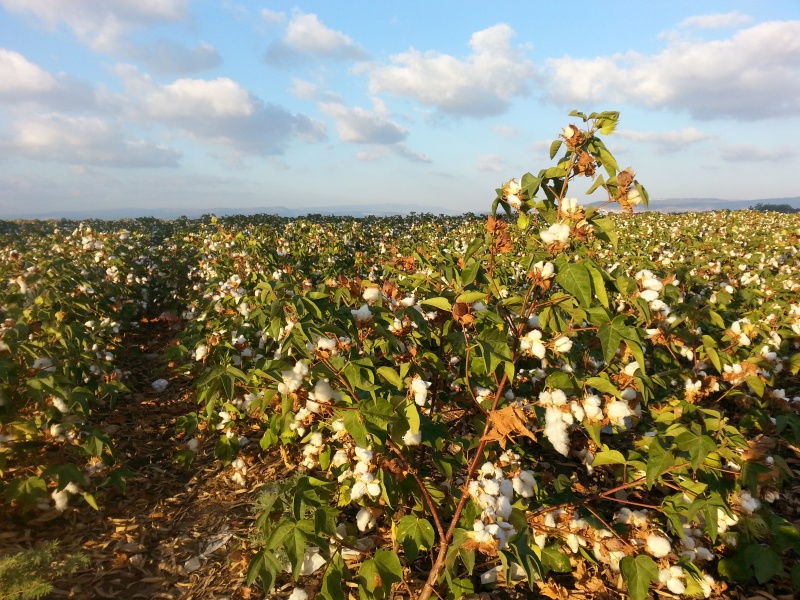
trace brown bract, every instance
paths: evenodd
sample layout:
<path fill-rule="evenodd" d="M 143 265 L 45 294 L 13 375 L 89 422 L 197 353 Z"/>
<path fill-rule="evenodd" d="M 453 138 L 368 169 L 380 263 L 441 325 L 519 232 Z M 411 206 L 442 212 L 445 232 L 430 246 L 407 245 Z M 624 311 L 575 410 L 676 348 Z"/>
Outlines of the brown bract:
<path fill-rule="evenodd" d="M 487 433 L 481 439 L 489 442 L 498 441 L 504 450 L 508 441 L 514 442 L 514 435 L 522 435 L 530 438 L 535 441 L 536 437 L 526 426 L 527 418 L 524 411 L 519 406 L 507 406 L 507 407 L 489 412 L 488 417 L 490 423 L 490 427 Z"/>
<path fill-rule="evenodd" d="M 595 177 L 596 163 L 593 157 L 587 151 L 582 151 L 578 160 L 573 167 L 573 174 L 579 176 Z"/>
<path fill-rule="evenodd" d="M 470 305 L 462 302 L 456 302 L 453 307 L 452 314 L 454 319 L 463 326 L 469 327 L 474 323 L 475 319 Z"/>

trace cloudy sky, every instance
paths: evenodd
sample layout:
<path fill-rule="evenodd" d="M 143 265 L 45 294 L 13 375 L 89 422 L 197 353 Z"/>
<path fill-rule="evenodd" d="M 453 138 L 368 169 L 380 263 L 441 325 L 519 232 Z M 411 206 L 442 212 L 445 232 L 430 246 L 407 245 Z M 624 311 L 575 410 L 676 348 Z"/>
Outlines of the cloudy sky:
<path fill-rule="evenodd" d="M 321 207 L 339 205 L 401 203 L 436 210 L 486 210 L 503 180 L 548 167 L 547 149 L 572 111 L 621 110 L 621 126 L 608 142 L 622 166 L 633 166 L 658 208 L 658 198 L 709 197 L 744 200 L 800 196 L 796 175 L 800 170 L 800 4 L 795 0 L 633 2 L 435 1 L 376 2 L 372 1 L 120 0 L 0 0 L 0 218 L 104 208 L 171 209 L 188 213 L 211 207 Z"/>

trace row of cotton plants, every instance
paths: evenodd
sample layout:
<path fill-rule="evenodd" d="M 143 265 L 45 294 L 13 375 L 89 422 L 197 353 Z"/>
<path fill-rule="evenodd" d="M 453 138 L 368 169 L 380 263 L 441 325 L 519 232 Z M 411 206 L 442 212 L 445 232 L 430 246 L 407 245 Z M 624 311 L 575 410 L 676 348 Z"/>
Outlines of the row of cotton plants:
<path fill-rule="evenodd" d="M 800 535 L 782 513 L 785 480 L 793 475 L 785 460 L 800 437 L 798 366 L 800 221 L 756 212 L 690 214 L 607 214 L 567 196 L 570 179 L 590 176 L 612 205 L 627 211 L 648 198 L 630 169 L 620 170 L 599 136 L 613 132 L 617 114 L 576 115 L 584 124 L 565 128 L 550 153 L 564 152 L 556 166 L 502 185 L 489 217 L 435 218 L 425 215 L 385 219 L 220 220 L 178 241 L 179 251 L 198 258 L 189 268 L 182 343 L 182 367 L 197 374 L 201 413 L 209 425 L 199 442 L 213 444 L 238 484 L 248 485 L 246 469 L 234 457 L 243 444 L 279 445 L 300 474 L 271 490 L 259 505 L 261 546 L 247 578 L 271 587 L 285 567 L 296 579 L 320 570 L 322 586 L 306 592 L 328 598 L 340 598 L 338 581 L 352 578 L 366 598 L 382 597 L 395 584 L 415 589 L 425 599 L 435 592 L 458 597 L 488 586 L 527 584 L 531 589 L 579 585 L 614 591 L 620 579 L 635 600 L 655 589 L 693 596 L 721 595 L 732 582 L 800 581 Z M 192 453 L 199 438 L 181 438 Z M 268 500 L 291 491 L 294 501 Z"/>
<path fill-rule="evenodd" d="M 111 484 L 122 489 L 126 471 L 115 461 L 112 432 L 99 429 L 92 415 L 100 407 L 109 407 L 127 392 L 127 374 L 121 365 L 122 335 L 133 328 L 149 306 L 169 296 L 169 290 L 162 292 L 152 282 L 171 278 L 153 256 L 155 246 L 151 235 L 104 223 L 18 222 L 6 226 L 0 238 L 0 470 L 3 501 L 15 508 L 62 511 L 87 505 L 80 497 L 97 509 L 96 491 Z"/>

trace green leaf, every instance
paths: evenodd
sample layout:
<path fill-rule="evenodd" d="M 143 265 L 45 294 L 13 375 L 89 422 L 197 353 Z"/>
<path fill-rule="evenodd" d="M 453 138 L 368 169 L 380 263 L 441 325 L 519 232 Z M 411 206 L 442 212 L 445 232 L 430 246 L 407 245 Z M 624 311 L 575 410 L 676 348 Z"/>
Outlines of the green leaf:
<path fill-rule="evenodd" d="M 597 268 L 592 265 L 588 265 L 587 269 L 592 279 L 594 296 L 599 300 L 602 305 L 607 308 L 609 307 L 609 302 L 605 287 L 605 282 L 602 274 Z"/>
<path fill-rule="evenodd" d="M 582 307 L 587 308 L 591 306 L 592 296 L 592 279 L 585 265 L 581 263 L 569 263 L 565 262 L 558 265 L 558 270 L 555 278 L 558 284 L 577 299 L 579 303 Z"/>
<path fill-rule="evenodd" d="M 623 332 L 626 328 L 624 324 L 625 319 L 625 315 L 617 315 L 611 322 L 601 325 L 598 331 L 598 337 L 601 343 L 605 362 L 610 363 L 616 353 L 623 338 Z"/>
<path fill-rule="evenodd" d="M 372 558 L 365 561 L 361 566 L 358 577 L 359 595 L 362 600 L 380 600 L 389 596 L 393 584 L 402 581 L 402 566 L 398 557 L 393 551 L 386 549 L 379 549 Z"/>
<path fill-rule="evenodd" d="M 764 584 L 775 576 L 779 575 L 783 570 L 783 564 L 781 559 L 771 548 L 757 544 L 751 544 L 745 548 L 742 554 L 745 562 L 752 569 L 752 573 L 760 584 Z"/>
<path fill-rule="evenodd" d="M 456 299 L 457 302 L 461 302 L 467 304 L 472 304 L 477 301 L 485 299 L 487 295 L 485 292 L 477 291 L 468 291 L 470 292 L 465 292 L 459 295 Z"/>
<path fill-rule="evenodd" d="M 542 563 L 545 569 L 561 573 L 571 572 L 572 568 L 569 556 L 560 551 L 560 547 L 557 543 L 546 547 L 542 551 Z"/>
<path fill-rule="evenodd" d="M 482 265 L 481 260 L 475 260 L 470 263 L 466 265 L 462 271 L 461 276 L 461 286 L 467 286 L 474 282 L 479 272 Z"/>
<path fill-rule="evenodd" d="M 604 450 L 597 453 L 592 463 L 592 467 L 606 465 L 623 465 L 627 464 L 627 460 L 622 453 L 616 450 Z"/>
<path fill-rule="evenodd" d="M 551 143 L 549 151 L 549 158 L 552 160 L 557 153 L 563 142 L 561 139 L 556 139 Z"/>
<path fill-rule="evenodd" d="M 348 575 L 348 571 L 341 556 L 338 552 L 328 564 L 322 583 L 322 586 L 319 592 L 319 597 L 325 600 L 345 600 L 344 583 Z"/>
<path fill-rule="evenodd" d="M 230 464 L 236 457 L 239 451 L 239 443 L 238 438 L 232 437 L 222 434 L 218 439 L 215 448 L 215 456 L 226 466 Z"/>
<path fill-rule="evenodd" d="M 281 564 L 270 550 L 262 550 L 254 556 L 249 565 L 246 580 L 247 585 L 252 585 L 258 579 L 260 579 L 265 590 L 268 594 L 274 585 L 278 574 L 283 570 Z"/>
<path fill-rule="evenodd" d="M 459 600 L 474 594 L 474 588 L 470 579 L 448 579 L 447 600 Z"/>
<path fill-rule="evenodd" d="M 529 586 L 532 591 L 538 589 L 535 584 L 535 581 L 544 579 L 545 571 L 541 560 L 531 546 L 528 532 L 525 529 L 521 534 L 514 537 L 509 543 L 511 549 L 517 562 L 524 570 L 527 576 Z"/>
<path fill-rule="evenodd" d="M 675 437 L 675 442 L 681 450 L 689 453 L 692 463 L 692 468 L 696 470 L 710 452 L 716 450 L 717 445 L 712 437 L 705 435 L 699 435 L 691 431 L 687 431 Z"/>
<path fill-rule="evenodd" d="M 403 382 L 399 375 L 395 369 L 391 367 L 387 366 L 382 366 L 377 369 L 379 375 L 380 375 L 389 383 L 395 386 L 400 391 L 403 387 Z"/>
<path fill-rule="evenodd" d="M 719 356 L 716 350 L 717 345 L 714 339 L 707 335 L 702 335 L 703 343 L 703 347 L 709 359 L 719 374 L 722 373 L 722 367 Z"/>
<path fill-rule="evenodd" d="M 371 442 L 368 436 L 368 432 L 363 420 L 363 419 L 358 410 L 349 410 L 344 412 L 343 419 L 347 432 L 351 435 L 356 443 L 360 446 L 365 448 L 369 446 Z"/>
<path fill-rule="evenodd" d="M 21 504 L 24 509 L 32 507 L 39 498 L 43 498 L 47 496 L 47 486 L 45 481 L 37 476 L 31 476 L 24 479 L 18 479 L 12 480 L 3 493 L 5 500 L 10 501 L 15 500 Z"/>
<path fill-rule="evenodd" d="M 621 392 L 611 381 L 604 377 L 599 376 L 595 377 L 592 377 L 586 380 L 585 384 L 605 394 L 609 394 L 621 399 Z"/>
<path fill-rule="evenodd" d="M 433 547 L 435 536 L 434 530 L 432 526 L 427 520 L 411 515 L 407 515 L 398 522 L 397 529 L 397 540 L 403 545 L 406 556 L 410 561 L 414 561 L 418 557 L 419 549 L 429 549 Z"/>
<path fill-rule="evenodd" d="M 442 310 L 447 311 L 452 311 L 452 306 L 450 302 L 447 298 L 443 297 L 434 297 L 425 299 L 420 302 L 421 305 L 429 305 Z"/>
<path fill-rule="evenodd" d="M 648 451 L 649 456 L 648 458 L 646 471 L 646 485 L 650 490 L 657 479 L 668 469 L 674 465 L 674 457 L 672 453 L 664 449 L 657 439 L 649 444 Z"/>
<path fill-rule="evenodd" d="M 652 582 L 658 581 L 659 571 L 657 566 L 651 557 L 641 554 L 634 557 L 630 556 L 624 557 L 620 562 L 620 570 L 623 580 L 628 588 L 629 594 L 632 600 L 644 600 L 648 594 L 651 581 Z"/>

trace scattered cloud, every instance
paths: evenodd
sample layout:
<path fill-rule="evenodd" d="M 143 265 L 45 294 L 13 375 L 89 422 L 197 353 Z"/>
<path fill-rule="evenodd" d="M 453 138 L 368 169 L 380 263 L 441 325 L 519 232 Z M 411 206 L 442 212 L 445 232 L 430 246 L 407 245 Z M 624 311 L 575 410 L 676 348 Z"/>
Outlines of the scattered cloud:
<path fill-rule="evenodd" d="M 496 134 L 502 137 L 509 139 L 515 138 L 519 131 L 517 127 L 502 125 L 496 125 L 493 129 Z"/>
<path fill-rule="evenodd" d="M 152 44 L 140 47 L 132 52 L 134 57 L 143 62 L 155 73 L 161 75 L 187 75 L 215 68 L 222 64 L 222 60 L 216 48 L 205 42 L 191 48 L 179 43 L 168 40 L 160 40 Z"/>
<path fill-rule="evenodd" d="M 750 16 L 743 14 L 738 11 L 731 11 L 733 12 L 705 15 L 692 16 L 683 20 L 678 27 L 689 27 L 701 29 L 729 28 L 747 24 L 753 20 Z"/>
<path fill-rule="evenodd" d="M 267 23 L 272 24 L 280 24 L 284 22 L 286 18 L 286 13 L 277 11 L 272 11 L 266 8 L 261 10 L 260 15 Z"/>
<path fill-rule="evenodd" d="M 426 154 L 410 149 L 405 143 L 396 143 L 396 144 L 376 146 L 367 150 L 357 152 L 355 156 L 360 162 L 371 162 L 393 155 L 402 157 L 416 163 L 432 163 L 431 159 Z"/>
<path fill-rule="evenodd" d="M 476 164 L 476 168 L 481 171 L 490 172 L 507 172 L 508 170 L 504 160 L 499 155 L 493 154 L 485 154 L 477 157 Z"/>
<path fill-rule="evenodd" d="M 95 117 L 78 117 L 51 113 L 15 120 L 12 127 L 12 134 L 7 138 L 0 138 L 0 148 L 7 152 L 37 160 L 58 162 L 74 165 L 89 165 L 123 167 L 178 167 L 181 152 L 147 141 L 126 137 L 119 127 L 106 120 Z"/>
<path fill-rule="evenodd" d="M 319 85 L 296 78 L 292 78 L 292 85 L 290 91 L 291 94 L 297 98 L 306 100 L 315 98 L 319 91 Z"/>
<path fill-rule="evenodd" d="M 728 38 L 710 41 L 672 41 L 660 54 L 649 56 L 634 52 L 590 59 L 566 57 L 548 60 L 549 96 L 554 103 L 570 105 L 605 101 L 617 103 L 629 102 L 651 108 L 664 108 L 687 111 L 697 119 L 729 118 L 753 120 L 797 114 L 800 109 L 800 21 L 771 21 L 740 30 Z"/>
<path fill-rule="evenodd" d="M 658 153 L 670 153 L 679 151 L 685 149 L 691 145 L 710 139 L 710 135 L 703 132 L 696 128 L 691 127 L 679 130 L 662 132 L 646 132 L 631 130 L 618 130 L 615 135 L 619 138 L 627 139 L 652 145 Z"/>
<path fill-rule="evenodd" d="M 308 14 L 296 13 L 288 23 L 283 38 L 271 45 L 264 55 L 264 61 L 271 66 L 286 67 L 308 58 L 342 60 L 362 60 L 368 57 L 366 51 L 355 43 L 352 39 L 343 33 L 329 28 L 322 22 L 316 14 Z"/>
<path fill-rule="evenodd" d="M 413 49 L 393 56 L 391 65 L 370 65 L 363 67 L 369 77 L 369 88 L 371 93 L 387 92 L 399 96 L 411 98 L 423 104 L 434 107 L 443 113 L 459 116 L 484 117 L 499 114 L 505 111 L 514 97 L 528 94 L 528 84 L 534 73 L 533 63 L 527 60 L 520 49 L 512 47 L 511 42 L 514 32 L 507 24 L 499 24 L 472 34 L 469 43 L 472 52 L 465 60 L 433 51 L 423 52 Z"/>
<path fill-rule="evenodd" d="M 127 65 L 117 67 L 117 73 L 122 77 L 131 96 L 136 116 L 146 125 L 156 122 L 168 127 L 174 127 L 197 140 L 226 147 L 236 155 L 268 155 L 281 154 L 292 139 L 297 138 L 310 142 L 323 141 L 327 136 L 325 124 L 301 114 L 294 114 L 279 106 L 267 104 L 232 79 L 223 77 L 211 79 L 181 78 L 169 84 L 161 85 Z"/>
<path fill-rule="evenodd" d="M 69 0 L 69 6 L 65 8 L 64 0 L 0 0 L 0 5 L 8 11 L 15 14 L 30 15 L 37 19 L 47 28 L 55 29 L 60 25 L 66 25 L 78 39 L 95 51 L 107 53 L 117 52 L 126 45 L 124 38 L 129 31 L 155 23 L 182 21 L 188 17 L 188 0 L 141 0 L 133 2 L 129 0 Z"/>
<path fill-rule="evenodd" d="M 342 141 L 350 143 L 393 144 L 403 141 L 408 136 L 409 131 L 400 125 L 389 120 L 385 117 L 358 107 L 349 108 L 341 104 L 333 103 L 322 103 L 318 106 L 322 112 L 334 120 L 337 133 Z"/>
<path fill-rule="evenodd" d="M 724 161 L 735 162 L 769 162 L 789 159 L 798 156 L 798 151 L 793 149 L 788 148 L 764 149 L 751 144 L 732 144 L 720 148 L 720 156 Z"/>

